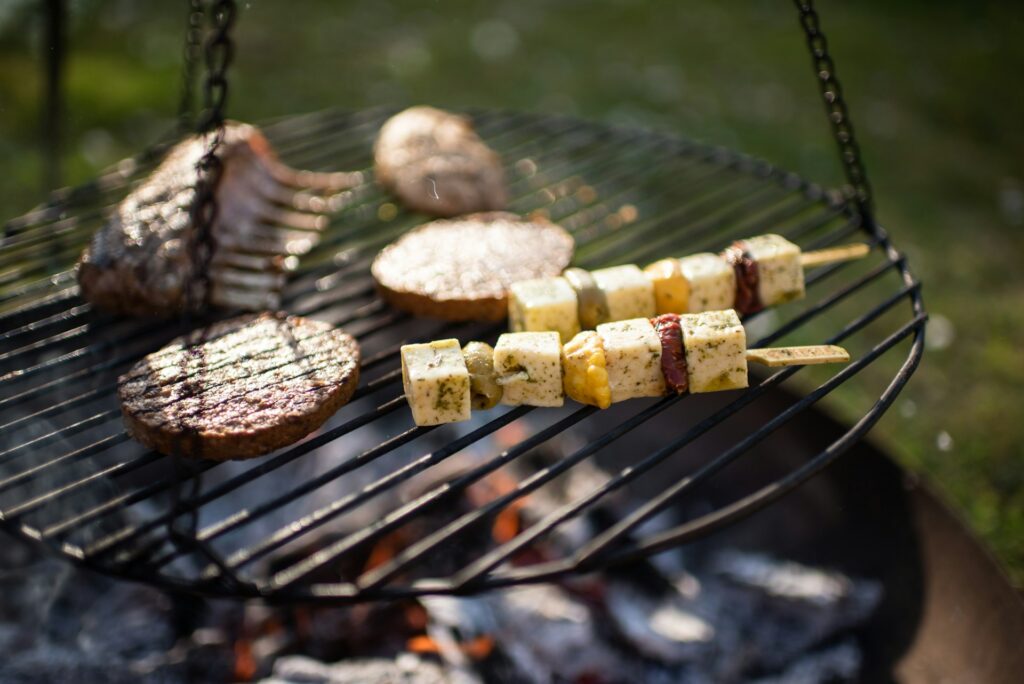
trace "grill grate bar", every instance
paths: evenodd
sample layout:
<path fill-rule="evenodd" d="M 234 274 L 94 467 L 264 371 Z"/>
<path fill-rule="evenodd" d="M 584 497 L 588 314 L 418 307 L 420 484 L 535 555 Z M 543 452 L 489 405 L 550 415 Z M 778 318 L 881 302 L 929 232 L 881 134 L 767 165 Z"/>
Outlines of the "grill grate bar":
<path fill-rule="evenodd" d="M 4 516 L 12 519 L 20 517 L 37 509 L 44 504 L 66 496 L 81 488 L 98 480 L 118 473 L 136 469 L 154 462 L 162 456 L 151 451 L 144 458 L 133 461 L 123 461 L 96 471 L 81 479 L 49 491 L 4 511 Z M 97 451 L 101 448 L 108 448 L 113 441 L 126 441 L 128 435 L 115 435 L 99 441 L 84 449 Z"/>
<path fill-rule="evenodd" d="M 102 412 L 93 416 L 57 430 L 45 434 L 0 453 L 0 465 L 6 465 L 20 454 L 36 449 L 113 419 L 121 413 L 117 409 Z M 15 476 L 6 480 L 0 481 L 0 492 L 8 487 L 12 480 L 25 478 L 40 467 L 33 467 L 28 470 L 20 472 Z M 72 457 L 71 453 L 61 455 L 60 459 L 67 459 Z M 57 461 L 50 461 L 44 465 L 48 467 Z"/>

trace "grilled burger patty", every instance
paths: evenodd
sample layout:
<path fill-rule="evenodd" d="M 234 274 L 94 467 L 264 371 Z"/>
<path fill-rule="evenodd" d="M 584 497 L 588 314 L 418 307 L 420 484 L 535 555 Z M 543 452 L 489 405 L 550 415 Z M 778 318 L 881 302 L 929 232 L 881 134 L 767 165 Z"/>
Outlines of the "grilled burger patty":
<path fill-rule="evenodd" d="M 164 454 L 222 460 L 248 458 L 264 454 L 297 441 L 317 428 L 350 399 L 358 383 L 360 354 L 357 340 L 326 323 L 280 314 L 263 313 L 235 318 L 194 331 L 144 358 L 118 380 L 118 391 L 127 432 L 141 443 Z"/>
<path fill-rule="evenodd" d="M 374 146 L 375 173 L 379 183 L 399 198 L 406 207 L 435 216 L 446 217 L 481 211 L 504 209 L 506 202 L 504 174 L 499 156 L 479 138 L 467 117 L 426 106 L 418 106 L 406 110 L 390 118 L 382 127 Z"/>
<path fill-rule="evenodd" d="M 496 321 L 503 319 L 507 312 L 507 290 L 513 282 L 537 278 L 557 276 L 571 261 L 574 249 L 574 239 L 562 228 L 549 222 L 533 221 L 506 212 L 489 212 L 448 220 L 433 221 L 410 231 L 379 253 L 371 269 L 382 297 L 395 307 L 419 315 L 457 321 L 467 320 Z"/>

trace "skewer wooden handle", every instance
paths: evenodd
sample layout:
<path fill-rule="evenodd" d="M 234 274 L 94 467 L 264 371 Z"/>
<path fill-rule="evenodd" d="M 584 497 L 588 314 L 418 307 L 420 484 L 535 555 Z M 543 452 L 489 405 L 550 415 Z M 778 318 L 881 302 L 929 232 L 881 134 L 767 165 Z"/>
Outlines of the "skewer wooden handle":
<path fill-rule="evenodd" d="M 800 257 L 801 265 L 806 268 L 862 258 L 868 255 L 870 251 L 870 244 L 858 243 L 831 248 L 801 253 Z"/>
<path fill-rule="evenodd" d="M 746 356 L 748 361 L 771 367 L 776 367 L 800 365 L 810 365 L 830 363 L 845 363 L 850 361 L 850 355 L 844 348 L 833 345 L 816 345 L 812 346 L 779 347 L 775 348 L 747 349 Z"/>

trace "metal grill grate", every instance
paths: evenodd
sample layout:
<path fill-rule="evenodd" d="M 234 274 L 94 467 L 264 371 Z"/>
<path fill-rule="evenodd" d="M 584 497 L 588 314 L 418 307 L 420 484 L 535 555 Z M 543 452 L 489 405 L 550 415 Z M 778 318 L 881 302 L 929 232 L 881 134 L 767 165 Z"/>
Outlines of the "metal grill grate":
<path fill-rule="evenodd" d="M 876 248 L 865 262 L 821 268 L 808 274 L 808 299 L 747 318 L 748 335 L 759 347 L 790 337 L 794 343 L 844 343 L 855 359 L 843 368 L 791 368 L 756 379 L 744 393 L 631 401 L 602 413 L 590 407 L 494 409 L 469 424 L 419 429 L 404 409 L 397 348 L 404 342 L 443 337 L 494 340 L 501 326 L 426 322 L 389 309 L 375 297 L 367 267 L 379 248 L 423 219 L 398 210 L 371 182 L 345 194 L 320 245 L 306 257 L 285 293 L 284 310 L 330 321 L 360 338 L 365 362 L 360 386 L 353 400 L 311 438 L 270 456 L 246 463 L 179 462 L 145 450 L 124 434 L 115 393 L 117 375 L 186 329 L 179 323 L 158 324 L 103 317 L 78 298 L 71 266 L 103 215 L 154 162 L 154 156 L 123 164 L 91 185 L 56 194 L 50 204 L 8 223 L 0 259 L 0 507 L 5 528 L 33 538 L 91 568 L 166 586 L 214 595 L 347 601 L 431 592 L 462 592 L 590 570 L 689 541 L 764 506 L 826 466 L 873 425 L 908 379 L 921 355 L 925 316 L 917 284 L 881 229 L 863 226 L 854 204 L 767 163 L 726 150 L 651 132 L 593 124 L 569 118 L 483 111 L 473 113 L 480 134 L 507 162 L 512 211 L 545 213 L 575 234 L 578 265 L 590 268 L 720 248 L 733 239 L 772 230 L 810 250 L 864 235 Z M 815 457 L 773 481 L 758 483 L 741 500 L 705 500 L 701 485 L 764 441 L 779 427 L 858 374 L 865 404 L 851 430 Z M 327 112 L 281 120 L 264 128 L 286 163 L 315 170 L 369 168 L 371 142 L 388 111 Z M 804 396 L 752 433 L 734 434 L 729 420 L 796 373 Z M 557 500 L 504 538 L 482 535 L 496 520 L 553 491 Z M 605 510 L 625 489 L 646 491 L 580 539 L 573 523 Z M 564 484 L 573 473 L 600 460 L 603 477 L 582 489 Z M 698 502 L 684 519 L 663 514 L 685 501 Z"/>

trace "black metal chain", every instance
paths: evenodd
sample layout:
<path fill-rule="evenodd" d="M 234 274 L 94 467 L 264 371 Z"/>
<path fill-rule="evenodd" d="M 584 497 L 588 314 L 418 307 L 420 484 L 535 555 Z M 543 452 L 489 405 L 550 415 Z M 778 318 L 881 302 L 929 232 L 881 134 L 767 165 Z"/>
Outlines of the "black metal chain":
<path fill-rule="evenodd" d="M 205 309 L 209 302 L 212 290 L 209 274 L 209 268 L 216 246 L 213 228 L 217 218 L 216 190 L 223 172 L 223 166 L 217 151 L 224 139 L 224 110 L 228 94 L 227 70 L 233 58 L 233 46 L 229 34 L 235 20 L 236 8 L 233 0 L 216 0 L 211 9 L 213 29 L 205 45 L 206 77 L 204 81 L 204 109 L 197 129 L 208 139 L 206 152 L 197 164 L 198 178 L 191 219 L 195 234 L 192 244 L 192 261 L 194 269 L 194 287 L 189 289 L 188 310 Z"/>
<path fill-rule="evenodd" d="M 186 317 L 208 308 L 212 292 L 210 266 L 216 247 L 215 225 L 218 213 L 216 192 L 224 171 L 219 152 L 225 133 L 224 111 L 228 95 L 227 71 L 233 59 L 233 44 L 229 35 L 235 19 L 236 7 L 233 0 L 214 0 L 210 10 L 212 29 L 204 46 L 206 73 L 203 90 L 204 107 L 196 129 L 208 146 L 196 165 L 197 179 L 191 217 L 194 235 L 190 245 L 193 268 L 192 283 L 186 294 Z M 222 580 L 233 586 L 242 586 L 241 582 L 212 548 L 198 538 L 198 511 L 194 506 L 185 512 L 184 501 L 194 501 L 201 489 L 201 470 L 195 470 L 190 477 L 184 473 L 182 455 L 175 455 L 175 483 L 172 489 L 173 514 L 167 525 L 168 534 L 173 544 L 188 551 L 197 551 L 219 569 Z M 191 86 L 193 66 L 189 65 L 195 23 L 190 12 L 186 45 L 185 86 L 182 103 L 183 111 L 191 112 Z M 191 0 L 190 9 L 202 9 L 201 0 Z M 184 512 L 184 530 L 177 524 Z M 181 490 L 187 485 L 190 490 L 187 494 Z"/>
<path fill-rule="evenodd" d="M 180 133 L 190 133 L 194 128 L 194 85 L 196 66 L 201 54 L 203 11 L 202 0 L 186 0 L 188 7 L 186 30 L 183 52 L 182 87 L 178 111 L 178 124 Z"/>
<path fill-rule="evenodd" d="M 836 77 L 834 63 L 828 52 L 828 43 L 820 27 L 820 20 L 811 0 L 793 0 L 799 12 L 799 20 L 804 31 L 833 133 L 839 149 L 841 160 L 849 186 L 845 189 L 847 197 L 855 202 L 864 220 L 873 221 L 873 200 L 872 191 L 855 137 L 853 126 L 843 96 L 841 87 Z"/>

